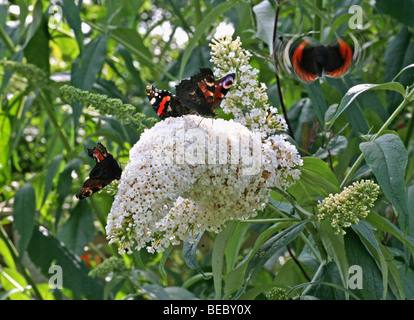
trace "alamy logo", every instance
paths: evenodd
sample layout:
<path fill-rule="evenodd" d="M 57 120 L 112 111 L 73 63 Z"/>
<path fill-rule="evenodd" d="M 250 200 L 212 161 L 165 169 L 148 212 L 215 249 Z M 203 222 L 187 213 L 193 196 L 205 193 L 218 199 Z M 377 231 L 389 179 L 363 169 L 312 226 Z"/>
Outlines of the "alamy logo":
<path fill-rule="evenodd" d="M 363 27 L 363 11 L 361 7 L 362 6 L 355 5 L 353 5 L 349 7 L 348 13 L 353 14 L 351 18 L 349 19 L 348 24 L 349 28 L 354 30 L 355 29 L 362 29 Z"/>
<path fill-rule="evenodd" d="M 348 281 L 348 285 L 349 289 L 363 289 L 363 271 L 360 265 L 353 265 L 349 267 L 348 274 L 349 276 Z"/>
<path fill-rule="evenodd" d="M 53 265 L 49 268 L 48 273 L 51 274 L 52 274 L 50 278 L 48 283 L 50 288 L 53 289 L 62 289 L 63 287 L 63 271 L 61 266 L 57 265 Z"/>

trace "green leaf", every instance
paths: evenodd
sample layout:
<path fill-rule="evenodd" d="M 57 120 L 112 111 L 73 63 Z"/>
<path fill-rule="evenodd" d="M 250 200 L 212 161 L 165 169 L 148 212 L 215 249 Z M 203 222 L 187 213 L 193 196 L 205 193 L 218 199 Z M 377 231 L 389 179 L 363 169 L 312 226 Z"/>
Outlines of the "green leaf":
<path fill-rule="evenodd" d="M 325 197 L 332 193 L 339 193 L 339 184 L 335 176 L 325 162 L 320 159 L 312 157 L 303 157 L 303 165 L 300 169 L 302 173 L 299 180 L 292 186 L 288 190 L 291 195 L 301 204 L 313 201 L 318 197 Z"/>
<path fill-rule="evenodd" d="M 376 262 L 367 250 L 355 232 L 349 228 L 344 238 L 346 256 L 348 260 L 349 266 L 356 265 L 361 267 L 363 273 L 362 276 L 362 288 L 357 288 L 352 290 L 356 295 L 366 300 L 378 300 L 383 298 L 383 281 L 381 272 L 377 266 Z"/>
<path fill-rule="evenodd" d="M 339 136 L 336 136 L 331 140 L 329 142 L 324 148 L 319 148 L 317 152 L 313 155 L 316 157 L 322 159 L 326 158 L 329 156 L 335 156 L 342 153 L 347 147 L 348 143 L 348 142 L 345 136 L 337 135 Z"/>
<path fill-rule="evenodd" d="M 379 242 L 379 246 L 384 257 L 387 263 L 388 273 L 388 282 L 390 286 L 397 298 L 397 299 L 404 300 L 406 299 L 406 296 L 403 281 L 400 273 L 398 269 L 397 263 L 390 249 Z"/>
<path fill-rule="evenodd" d="M 168 294 L 171 300 L 198 300 L 198 298 L 191 292 L 183 288 L 175 286 L 171 286 L 164 288 Z"/>
<path fill-rule="evenodd" d="M 95 82 L 97 75 L 101 70 L 107 54 L 107 36 L 103 35 L 99 35 L 87 44 L 84 49 L 72 64 L 71 75 L 71 85 L 75 87 L 86 91 L 90 90 Z M 72 104 L 73 112 L 73 118 L 75 129 L 82 111 L 82 106 L 79 102 L 75 102 Z"/>
<path fill-rule="evenodd" d="M 392 37 L 388 40 L 384 58 L 384 75 L 385 81 L 395 81 L 398 77 L 398 81 L 405 87 L 408 86 L 413 82 L 414 70 L 409 70 L 409 65 L 414 63 L 414 59 L 412 43 L 413 34 L 412 34 L 405 25 Z M 386 98 L 389 112 L 392 113 L 402 100 L 402 97 L 397 93 L 393 91 L 387 91 Z"/>
<path fill-rule="evenodd" d="M 196 29 L 185 50 L 184 49 L 183 57 L 181 63 L 179 75 L 179 79 L 181 79 L 183 75 L 186 65 L 192 53 L 198 42 L 204 34 L 206 30 L 207 30 L 213 25 L 215 20 L 222 14 L 230 9 L 234 6 L 240 2 L 236 0 L 231 0 L 223 2 L 215 7 L 206 14 L 201 22 L 197 25 Z"/>
<path fill-rule="evenodd" d="M 414 27 L 414 21 L 412 18 L 414 15 L 414 0 L 395 0 L 391 1 L 387 0 L 376 0 L 376 7 L 380 13 L 384 13 L 389 15 L 393 18 L 409 27 Z"/>
<path fill-rule="evenodd" d="M 12 134 L 13 129 L 9 117 L 4 115 L 0 114 L 0 150 L 3 150 L 0 153 L 0 164 L 1 168 L 0 173 L 0 193 L 6 184 L 9 179 L 11 174 L 11 167 L 12 166 L 8 165 L 10 153 L 9 145 Z"/>
<path fill-rule="evenodd" d="M 95 38 L 90 42 L 86 45 L 84 50 L 72 64 L 71 77 L 71 84 L 77 88 L 84 90 L 90 90 L 95 82 L 96 76 L 97 78 L 97 73 L 101 71 L 104 62 L 106 58 L 107 50 L 107 36 L 100 35 Z"/>
<path fill-rule="evenodd" d="M 81 52 L 83 48 L 84 36 L 81 25 L 82 23 L 80 16 L 79 8 L 74 1 L 70 0 L 58 0 L 58 4 L 62 7 L 63 15 L 70 27 L 74 32 L 76 36 L 76 40 L 78 44 L 80 50 Z"/>
<path fill-rule="evenodd" d="M 394 77 L 393 81 L 394 81 L 405 71 L 411 68 L 414 68 L 414 64 L 409 64 L 411 65 L 408 65 L 399 71 L 395 77 Z"/>
<path fill-rule="evenodd" d="M 110 31 L 109 36 L 124 46 L 127 50 L 135 55 L 139 60 L 141 64 L 148 67 L 154 75 L 156 74 L 155 70 L 158 69 L 164 72 L 166 70 L 152 60 L 152 55 L 149 50 L 144 44 L 144 42 L 140 34 L 136 30 L 124 27 L 118 27 Z M 174 80 L 173 76 L 169 76 L 170 80 Z"/>
<path fill-rule="evenodd" d="M 275 11 L 273 7 L 269 1 L 266 0 L 259 3 L 253 7 L 253 11 L 256 17 L 257 25 L 257 30 L 255 36 L 260 39 L 264 41 L 268 45 L 271 55 L 273 52 L 273 34 L 275 15 Z"/>
<path fill-rule="evenodd" d="M 225 288 L 224 289 L 224 299 L 229 298 L 234 291 L 239 290 L 239 293 L 236 295 L 240 296 L 243 292 L 244 288 L 240 289 L 245 279 L 244 274 L 250 260 L 254 254 L 271 235 L 275 233 L 284 228 L 288 227 L 294 223 L 294 221 L 287 221 L 285 222 L 280 222 L 276 223 L 259 234 L 253 246 L 253 247 L 240 263 L 235 267 L 227 271 L 227 273 L 224 277 Z"/>
<path fill-rule="evenodd" d="M 70 217 L 66 224 L 63 227 L 58 237 L 69 249 L 77 255 L 81 255 L 84 251 L 84 245 L 94 239 L 95 233 L 94 221 L 92 212 L 87 201 L 79 201 L 78 203 L 72 212 Z"/>
<path fill-rule="evenodd" d="M 34 228 L 35 224 L 36 204 L 36 198 L 35 191 L 33 187 L 30 183 L 26 183 L 16 194 L 14 202 L 14 211 L 13 215 L 14 221 L 14 226 L 20 237 L 18 244 L 19 252 L 19 260 L 21 261 L 23 254 L 26 250 L 29 244 Z"/>
<path fill-rule="evenodd" d="M 236 262 L 238 261 L 240 251 L 239 251 L 243 244 L 246 239 L 246 233 L 249 228 L 250 223 L 238 223 L 232 235 L 228 241 L 225 251 L 226 270 L 233 270 Z"/>
<path fill-rule="evenodd" d="M 297 238 L 304 229 L 306 224 L 309 220 L 304 220 L 294 225 L 289 227 L 268 240 L 262 245 L 252 257 L 249 262 L 245 272 L 245 278 L 248 279 L 248 282 L 262 269 L 264 265 L 276 252 L 284 247 Z"/>
<path fill-rule="evenodd" d="M 343 291 L 339 290 L 334 287 L 328 287 L 324 285 L 320 284 L 316 285 L 307 292 L 306 295 L 314 296 L 322 300 L 345 300 L 345 295 Z M 323 265 L 322 266 L 320 276 L 311 280 L 313 281 L 327 283 L 327 282 L 332 283 L 338 286 L 342 286 L 342 282 L 339 271 L 336 264 L 332 261 L 328 263 Z"/>
<path fill-rule="evenodd" d="M 202 236 L 203 236 L 203 232 L 200 232 L 198 230 L 194 238 L 196 240 L 192 243 L 185 241 L 183 247 L 183 258 L 185 262 L 190 269 L 195 269 L 205 277 L 206 277 L 196 258 L 196 253 L 197 247 Z"/>
<path fill-rule="evenodd" d="M 411 252 L 411 253 L 414 258 L 414 238 L 407 235 L 404 236 L 401 230 L 400 230 L 393 224 L 391 222 L 375 212 L 371 211 L 365 219 L 369 224 L 378 229 L 391 234 L 394 236 L 405 245 L 406 245 Z"/>
<path fill-rule="evenodd" d="M 35 7 L 34 14 L 38 16 L 33 17 L 33 24 L 38 24 L 37 29 L 31 29 L 30 32 L 33 33 L 28 42 L 26 39 L 26 43 L 24 49 L 24 54 L 26 58 L 28 63 L 35 65 L 44 71 L 48 75 L 50 71 L 49 52 L 50 51 L 49 44 L 49 40 L 50 36 L 48 31 L 47 22 L 43 14 L 41 5 L 39 6 L 42 2 L 38 1 Z"/>
<path fill-rule="evenodd" d="M 19 273 L 18 269 L 4 268 L 0 268 L 0 280 L 2 291 L 6 291 L 8 293 L 2 298 L 13 300 L 30 300 L 30 296 L 29 287 L 26 280 L 23 275 Z"/>
<path fill-rule="evenodd" d="M 226 226 L 223 231 L 218 234 L 215 239 L 214 244 L 212 255 L 212 269 L 216 300 L 221 298 L 222 279 L 224 262 L 224 254 L 227 243 L 233 232 L 236 227 L 237 223 L 236 221 L 230 221 L 226 223 Z"/>
<path fill-rule="evenodd" d="M 407 164 L 407 152 L 402 142 L 399 137 L 393 134 L 386 134 L 373 141 L 360 143 L 360 148 L 368 165 L 371 169 L 385 195 L 401 216 L 405 231 L 408 226 L 408 220 L 409 214 L 407 202 L 407 194 L 405 188 L 404 177 Z"/>
<path fill-rule="evenodd" d="M 305 84 L 305 86 L 309 95 L 309 97 L 312 103 L 312 108 L 314 111 L 318 119 L 320 124 L 324 124 L 323 123 L 325 117 L 325 113 L 326 113 L 328 109 L 328 105 L 324 97 L 324 95 L 322 91 L 320 83 L 316 81 L 309 84 Z"/>
<path fill-rule="evenodd" d="M 150 297 L 151 300 L 171 300 L 171 299 L 168 293 L 166 292 L 165 288 L 157 284 L 149 284 L 151 285 L 147 285 L 140 287 L 143 293 Z"/>
<path fill-rule="evenodd" d="M 318 235 L 330 259 L 331 259 L 335 262 L 338 269 L 343 286 L 346 286 L 348 277 L 348 261 L 346 257 L 344 245 L 344 240 L 343 236 L 335 235 L 334 231 L 327 221 L 322 222 L 317 224 Z"/>
<path fill-rule="evenodd" d="M 414 298 L 414 270 L 408 267 L 405 263 L 400 261 L 396 261 L 396 264 L 401 276 L 403 284 L 406 297 L 407 300 L 413 300 Z"/>
<path fill-rule="evenodd" d="M 55 156 L 48 165 L 47 174 L 46 173 L 44 194 L 42 204 L 43 205 L 46 199 L 48 194 L 51 189 L 53 184 L 53 180 L 58 170 L 60 162 L 63 160 L 63 153 L 59 155 Z"/>
<path fill-rule="evenodd" d="M 405 55 L 408 54 L 407 51 L 412 37 L 412 33 L 408 29 L 407 27 L 402 27 L 393 37 L 389 39 L 385 52 L 384 59 L 384 77 L 385 81 L 390 82 L 395 80 L 398 74 L 403 67 L 404 59 Z"/>
<path fill-rule="evenodd" d="M 55 238 L 44 228 L 39 229 L 35 228 L 27 251 L 31 260 L 40 270 L 44 276 L 48 278 L 52 275 L 48 269 L 53 265 L 59 265 L 62 269 L 62 283 L 63 287 L 72 290 L 75 299 L 79 299 L 83 298 L 95 300 L 103 298 L 104 284 L 103 279 L 93 279 L 88 276 L 89 269 L 84 262 L 83 262 L 63 245 L 62 243 Z"/>
<path fill-rule="evenodd" d="M 383 294 L 382 299 L 386 299 L 387 292 L 388 288 L 388 266 L 387 262 L 377 241 L 373 233 L 373 227 L 364 221 L 360 221 L 357 225 L 353 225 L 352 228 L 358 235 L 360 239 L 372 256 L 376 260 L 379 265 L 381 269 L 383 284 Z"/>
<path fill-rule="evenodd" d="M 405 94 L 404 87 L 400 83 L 394 82 L 388 82 L 390 83 L 376 84 L 363 84 L 357 85 L 349 89 L 345 96 L 343 98 L 335 114 L 331 117 L 327 123 L 331 127 L 335 121 L 352 103 L 359 95 L 369 90 L 392 90 L 400 93 L 404 98 Z"/>
<path fill-rule="evenodd" d="M 55 226 L 59 225 L 60 218 L 62 213 L 62 207 L 66 196 L 71 193 L 72 181 L 72 171 L 76 170 L 84 163 L 80 159 L 76 158 L 67 163 L 62 171 L 59 175 L 56 192 L 58 196 L 56 206 L 57 207 L 55 215 Z"/>
<path fill-rule="evenodd" d="M 414 211 L 412 210 L 411 210 L 409 215 L 408 222 L 408 226 L 407 235 L 411 236 L 409 237 L 414 237 Z M 414 208 L 414 185 L 410 185 L 412 186 L 408 187 L 407 194 L 407 198 L 408 208 Z"/>

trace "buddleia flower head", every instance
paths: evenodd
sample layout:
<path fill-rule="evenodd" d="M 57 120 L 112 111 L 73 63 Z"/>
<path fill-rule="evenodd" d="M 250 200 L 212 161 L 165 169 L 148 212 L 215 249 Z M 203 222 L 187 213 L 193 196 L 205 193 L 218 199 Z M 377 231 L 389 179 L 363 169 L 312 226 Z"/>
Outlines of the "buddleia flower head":
<path fill-rule="evenodd" d="M 165 119 L 150 129 L 146 129 L 130 151 L 130 160 L 123 171 L 107 222 L 106 231 L 110 243 L 119 242 L 119 253 L 130 252 L 134 247 L 137 251 L 144 247 L 150 252 L 161 252 L 171 245 L 176 245 L 187 238 L 191 241 L 197 232 L 211 231 L 218 233 L 228 220 L 241 220 L 256 216 L 257 209 L 262 211 L 268 201 L 272 187 L 288 187 L 299 178 L 302 161 L 295 147 L 278 135 L 263 141 L 260 134 L 251 132 L 248 128 L 232 120 L 208 119 L 193 115 L 187 115 L 182 117 Z"/>
<path fill-rule="evenodd" d="M 345 187 L 342 192 L 334 195 L 331 194 L 322 201 L 319 201 L 317 218 L 319 221 L 326 220 L 330 221 L 332 227 L 335 231 L 335 233 L 344 235 L 346 233 L 345 229 L 349 227 L 353 224 L 358 224 L 360 218 L 365 218 L 368 214 L 370 208 L 374 205 L 379 193 L 379 186 L 370 180 L 362 180 L 354 183 L 350 187 Z"/>

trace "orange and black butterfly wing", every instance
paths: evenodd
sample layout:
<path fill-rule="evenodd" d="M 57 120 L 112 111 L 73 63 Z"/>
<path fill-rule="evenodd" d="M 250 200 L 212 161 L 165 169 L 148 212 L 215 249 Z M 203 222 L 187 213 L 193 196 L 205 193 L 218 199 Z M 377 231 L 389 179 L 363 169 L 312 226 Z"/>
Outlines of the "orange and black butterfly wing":
<path fill-rule="evenodd" d="M 91 171 L 89 175 L 89 179 L 85 181 L 80 191 L 76 196 L 79 199 L 83 199 L 89 196 L 102 189 L 114 180 L 119 180 L 122 174 L 122 170 L 117 161 L 113 157 L 112 155 L 108 153 L 105 147 L 99 142 L 98 145 L 92 149 L 88 149 L 88 155 L 94 159 L 96 163 L 95 167 Z"/>
<path fill-rule="evenodd" d="M 176 87 L 176 95 L 178 99 L 182 104 L 195 113 L 204 116 L 209 116 L 213 117 L 216 115 L 214 111 L 214 90 L 215 86 L 213 73 L 210 69 L 202 68 L 199 73 L 189 79 L 181 81 Z"/>
<path fill-rule="evenodd" d="M 324 65 L 324 71 L 326 75 L 333 77 L 341 77 L 345 75 L 349 71 L 353 58 L 353 51 L 351 47 L 347 43 L 339 38 L 337 44 L 327 47 L 328 57 Z"/>

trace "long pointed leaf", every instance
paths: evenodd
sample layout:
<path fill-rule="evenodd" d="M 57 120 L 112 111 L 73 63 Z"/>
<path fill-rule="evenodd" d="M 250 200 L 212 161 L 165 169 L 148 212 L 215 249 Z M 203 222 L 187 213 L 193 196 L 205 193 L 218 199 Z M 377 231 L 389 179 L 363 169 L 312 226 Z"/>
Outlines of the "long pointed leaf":
<path fill-rule="evenodd" d="M 391 83 L 375 84 L 363 84 L 357 85 L 349 89 L 345 96 L 343 98 L 335 114 L 334 113 L 327 123 L 331 127 L 335 121 L 352 103 L 359 95 L 369 90 L 392 90 L 398 92 L 403 96 L 405 96 L 405 92 L 404 88 L 400 83 L 396 82 L 389 82 Z"/>
<path fill-rule="evenodd" d="M 245 278 L 249 281 L 261 270 L 264 265 L 276 252 L 284 247 L 297 238 L 303 230 L 308 220 L 304 220 L 290 227 L 279 233 L 275 236 L 266 241 L 252 257 L 249 263 L 245 272 Z"/>
<path fill-rule="evenodd" d="M 407 164 L 407 152 L 400 138 L 393 134 L 386 134 L 373 141 L 360 143 L 360 148 L 368 165 L 372 170 L 381 188 L 388 199 L 401 216 L 404 224 L 404 229 L 408 229 L 408 219 L 409 215 L 407 198 L 407 194 L 405 188 L 404 177 Z"/>
<path fill-rule="evenodd" d="M 14 204 L 14 226 L 20 237 L 18 245 L 19 249 L 19 259 L 21 259 L 29 244 L 34 228 L 35 224 L 36 202 L 35 197 L 36 199 L 35 191 L 33 187 L 30 183 L 26 183 L 16 194 Z"/>

